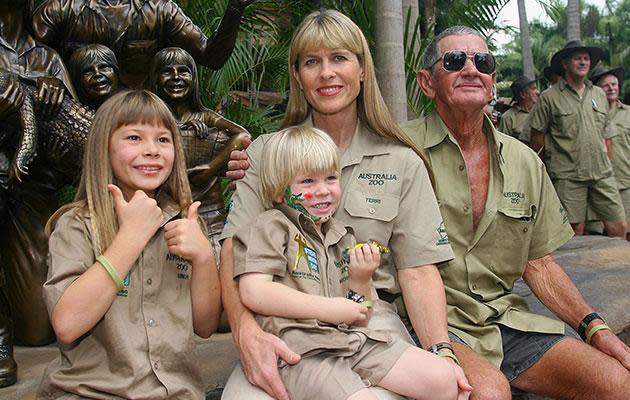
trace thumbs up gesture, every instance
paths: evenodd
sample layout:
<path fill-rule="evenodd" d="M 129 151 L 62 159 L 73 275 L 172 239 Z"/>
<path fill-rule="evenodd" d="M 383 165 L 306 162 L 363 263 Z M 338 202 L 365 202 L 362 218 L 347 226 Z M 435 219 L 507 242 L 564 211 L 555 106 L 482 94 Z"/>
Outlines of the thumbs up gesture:
<path fill-rule="evenodd" d="M 117 216 L 119 227 L 119 232 L 125 233 L 128 237 L 143 241 L 143 245 L 147 243 L 160 227 L 163 221 L 163 216 L 162 211 L 155 200 L 147 196 L 145 192 L 141 190 L 137 190 L 129 201 L 125 200 L 122 191 L 115 185 L 109 184 L 108 189 L 113 198 L 114 202 L 115 212 Z"/>
<path fill-rule="evenodd" d="M 200 263 L 213 256 L 212 249 L 209 241 L 202 231 L 198 221 L 198 215 L 197 211 L 201 203 L 197 201 L 190 205 L 185 218 L 172 221 L 166 224 L 164 228 L 164 235 L 170 253 L 184 258 L 192 262 L 193 265 Z"/>

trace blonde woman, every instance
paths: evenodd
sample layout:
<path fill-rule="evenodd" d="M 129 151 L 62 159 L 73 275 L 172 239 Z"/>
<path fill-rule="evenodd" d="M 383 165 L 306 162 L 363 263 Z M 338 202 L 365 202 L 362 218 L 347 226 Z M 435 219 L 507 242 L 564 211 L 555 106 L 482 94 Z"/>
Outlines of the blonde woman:
<path fill-rule="evenodd" d="M 381 266 L 373 275 L 374 284 L 378 292 L 369 326 L 409 340 L 407 332 L 396 313 L 395 302 L 403 293 L 408 315 L 423 346 L 447 358 L 456 372 L 460 399 L 468 398 L 470 389 L 451 349 L 447 332 L 444 288 L 436 264 L 451 259 L 453 255 L 446 236 L 427 169 L 413 144 L 396 125 L 389 114 L 378 89 L 371 56 L 364 35 L 350 19 L 337 11 L 321 10 L 308 15 L 296 30 L 291 44 L 289 64 L 291 79 L 288 109 L 283 126 L 297 125 L 320 128 L 331 137 L 341 154 L 341 177 L 342 189 L 340 205 L 333 216 L 353 228 L 358 242 L 375 240 L 391 249 L 391 253 L 383 258 Z M 298 363 L 302 354 L 295 353 L 280 339 L 261 330 L 249 309 L 243 305 L 233 278 L 232 236 L 237 229 L 255 219 L 264 209 L 260 192 L 259 170 L 264 146 L 272 135 L 263 135 L 252 143 L 247 152 L 248 160 L 233 161 L 233 166 L 250 165 L 244 178 L 237 182 L 237 188 L 223 234 L 221 273 L 224 302 L 234 337 L 241 354 L 241 363 L 248 380 L 276 399 L 288 399 L 289 395 L 279 377 L 277 359 L 292 365 Z M 241 368 L 236 368 L 225 389 L 224 399 L 268 399 L 267 395 L 247 384 Z M 376 390 L 380 398 L 395 398 L 381 390 Z"/>
<path fill-rule="evenodd" d="M 50 256 L 48 279 L 44 286 L 44 295 L 57 338 L 62 344 L 60 357 L 50 364 L 39 389 L 38 398 L 55 399 L 71 395 L 81 397 L 204 399 L 203 387 L 195 361 L 190 357 L 194 348 L 193 333 L 206 338 L 217 328 L 220 312 L 220 289 L 212 249 L 197 214 L 198 202 L 192 203 L 177 125 L 167 106 L 155 95 L 147 91 L 120 92 L 106 101 L 97 111 L 86 147 L 80 185 L 74 202 L 60 209 L 48 223 Z"/>

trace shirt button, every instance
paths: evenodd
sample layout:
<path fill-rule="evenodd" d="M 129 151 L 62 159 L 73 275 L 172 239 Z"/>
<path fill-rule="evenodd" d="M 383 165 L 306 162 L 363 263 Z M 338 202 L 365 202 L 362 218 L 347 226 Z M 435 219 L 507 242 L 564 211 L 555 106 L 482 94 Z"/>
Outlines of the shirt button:
<path fill-rule="evenodd" d="M 477 289 L 477 285 L 475 284 L 473 284 L 472 287 L 473 290 L 476 290 Z"/>
<path fill-rule="evenodd" d="M 147 282 L 148 285 L 151 285 L 152 283 L 152 279 L 150 278 L 148 278 L 146 282 Z"/>
<path fill-rule="evenodd" d="M 159 367 L 158 362 L 154 362 L 153 365 L 153 366 L 156 371 Z"/>
<path fill-rule="evenodd" d="M 368 210 L 370 214 L 374 214 L 375 213 L 375 209 L 373 208 L 369 208 L 369 210 Z"/>
<path fill-rule="evenodd" d="M 526 228 L 525 226 L 523 229 L 523 232 L 527 232 L 528 230 L 527 226 Z"/>
<path fill-rule="evenodd" d="M 154 327 L 156 324 L 154 320 L 152 319 L 151 318 L 148 322 L 148 326 L 150 327 Z"/>
<path fill-rule="evenodd" d="M 469 208 L 467 205 L 463 207 L 463 211 L 466 212 L 470 211 L 469 210 Z"/>
<path fill-rule="evenodd" d="M 465 165 L 459 165 L 458 169 L 460 170 L 458 171 L 463 171 L 465 167 L 463 166 Z"/>

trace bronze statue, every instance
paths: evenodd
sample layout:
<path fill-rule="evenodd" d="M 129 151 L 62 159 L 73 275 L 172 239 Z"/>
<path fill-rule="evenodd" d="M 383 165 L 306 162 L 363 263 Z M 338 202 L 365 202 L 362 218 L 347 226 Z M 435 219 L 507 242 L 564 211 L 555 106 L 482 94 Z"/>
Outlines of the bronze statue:
<path fill-rule="evenodd" d="M 189 53 L 182 49 L 173 47 L 164 49 L 158 52 L 153 59 L 150 71 L 150 82 L 153 89 L 172 109 L 180 125 L 189 177 L 194 199 L 202 202 L 198 211 L 208 226 L 209 237 L 215 247 L 215 254 L 218 254 L 218 243 L 215 239 L 222 230 L 224 218 L 224 208 L 220 185 L 220 178 L 225 172 L 230 153 L 233 149 L 243 149 L 242 140 L 249 137 L 249 133 L 242 127 L 204 106 L 200 99 L 198 75 L 195 61 Z"/>
<path fill-rule="evenodd" d="M 21 182 L 9 179 L 10 166 L 23 137 L 19 134 L 22 128 L 18 111 L 28 96 L 36 98 L 33 105 L 43 113 L 54 114 L 53 110 L 61 105 L 65 97 L 64 92 L 74 93 L 66 70 L 58 54 L 51 49 L 35 41 L 31 34 L 31 20 L 32 0 L 0 1 L 0 69 L 6 73 L 5 90 L 0 89 L 0 206 L 0 222 L 3 232 L 0 236 L 0 276 L 0 283 L 4 283 L 2 290 L 2 309 L 0 315 L 0 387 L 12 384 L 16 381 L 17 367 L 12 357 L 13 337 L 13 326 L 17 342 L 30 345 L 39 345 L 52 342 L 54 337 L 41 294 L 42 285 L 46 277 L 47 240 L 43 228 L 48 218 L 56 208 L 55 193 L 60 184 L 58 176 L 38 158 L 32 161 L 29 175 L 24 176 Z M 38 88 L 30 93 L 23 89 L 23 82 Z"/>
<path fill-rule="evenodd" d="M 86 105 L 95 111 L 104 101 L 119 90 L 119 65 L 116 57 L 112 50 L 106 46 L 99 44 L 90 44 L 78 48 L 70 57 L 68 63 L 68 68 L 77 92 L 78 99 L 82 104 Z"/>
<path fill-rule="evenodd" d="M 183 12 L 173 0 L 47 0 L 34 12 L 33 21 L 36 38 L 59 50 L 64 60 L 68 60 L 73 51 L 83 44 L 100 43 L 112 49 L 116 55 L 120 64 L 120 78 L 124 86 L 131 88 L 146 87 L 146 72 L 154 55 L 161 49 L 168 46 L 177 46 L 186 49 L 198 63 L 213 69 L 220 69 L 230 56 L 234 46 L 243 11 L 253 0 L 230 0 L 220 25 L 212 37 L 208 38 Z"/>

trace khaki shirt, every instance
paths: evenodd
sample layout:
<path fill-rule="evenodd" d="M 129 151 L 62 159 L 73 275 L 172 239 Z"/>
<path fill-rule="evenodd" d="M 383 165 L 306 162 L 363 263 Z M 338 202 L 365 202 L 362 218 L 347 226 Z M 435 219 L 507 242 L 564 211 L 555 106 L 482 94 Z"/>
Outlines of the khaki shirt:
<path fill-rule="evenodd" d="M 602 89 L 587 81 L 582 98 L 562 78 L 558 83 L 542 93 L 533 109 L 530 124 L 531 128 L 545 134 L 544 157 L 551 179 L 567 179 L 577 181 L 597 180 L 611 176 L 613 172 L 611 163 L 607 155 L 607 151 L 604 139 L 611 138 L 614 132 L 609 122 L 609 117 L 607 113 L 607 99 Z"/>
<path fill-rule="evenodd" d="M 101 321 L 85 335 L 70 345 L 60 345 L 61 355 L 49 365 L 39 389 L 38 399 L 56 399 L 71 393 L 76 396 L 92 398 L 177 399 L 204 399 L 203 385 L 192 355 L 194 349 L 191 296 L 191 265 L 188 261 L 169 253 L 161 228 L 147 245 L 124 281 L 125 285 Z M 49 241 L 49 264 L 48 279 L 44 286 L 44 298 L 50 314 L 67 287 L 93 264 L 98 255 L 94 253 L 90 219 L 74 208 L 59 219 Z M 177 205 L 169 203 L 163 206 L 165 222 L 174 218 L 178 214 Z"/>
<path fill-rule="evenodd" d="M 490 177 L 485 211 L 475 231 L 473 226 L 472 205 L 465 162 L 457 142 L 436 112 L 427 117 L 402 124 L 403 129 L 425 151 L 435 175 L 437 188 L 436 194 L 456 258 L 442 266 L 440 272 L 446 288 L 449 328 L 477 352 L 485 356 L 498 367 L 503 357 L 499 324 L 523 331 L 564 333 L 564 323 L 530 313 L 523 298 L 512 292 L 515 281 L 522 277 L 527 261 L 545 256 L 566 242 L 573 234 L 564 211 L 541 161 L 536 154 L 519 141 L 495 130 L 489 120 L 485 119 L 483 128 L 490 145 Z"/>
<path fill-rule="evenodd" d="M 339 221 L 353 229 L 356 239 L 359 243 L 375 240 L 391 249 L 391 253 L 382 255 L 381 267 L 372 275 L 375 287 L 395 294 L 401 292 L 396 277 L 396 269 L 410 268 L 437 263 L 450 259 L 453 255 L 425 166 L 419 156 L 411 149 L 401 144 L 378 135 L 359 123 L 349 146 L 341 157 L 341 180 L 342 194 L 339 207 L 334 215 Z M 222 238 L 231 237 L 239 227 L 251 222 L 265 210 L 260 199 L 259 165 L 264 146 L 271 135 L 261 135 L 246 149 L 251 165 L 244 178 L 237 182 L 237 189 L 232 199 Z M 302 125 L 313 126 L 309 116 Z"/>
<path fill-rule="evenodd" d="M 617 180 L 620 189 L 625 189 L 630 188 L 630 106 L 624 104 L 618 101 L 616 109 L 609 115 L 617 133 L 612 139 L 612 162 L 615 176 Z"/>
<path fill-rule="evenodd" d="M 234 236 L 234 254 L 235 260 L 234 277 L 253 272 L 273 275 L 274 281 L 307 294 L 329 297 L 346 297 L 348 290 L 348 276 L 349 257 L 346 250 L 357 243 L 354 237 L 340 222 L 333 218 L 322 226 L 323 237 L 317 230 L 314 222 L 296 210 L 282 204 L 259 215 L 253 223 L 240 228 Z M 359 331 L 374 340 L 388 342 L 389 336 L 381 332 L 376 332 L 368 328 L 350 327 L 344 324 L 337 326 L 313 319 L 299 320 L 259 315 L 257 318 L 263 329 L 283 339 L 292 350 L 302 355 L 307 354 L 312 355 L 327 350 L 340 350 L 351 351 L 349 332 Z"/>
<path fill-rule="evenodd" d="M 501 116 L 499 127 L 499 131 L 518 139 L 526 133 L 528 138 L 529 134 L 528 118 L 530 113 L 522 109 L 518 104 L 515 104 Z"/>

